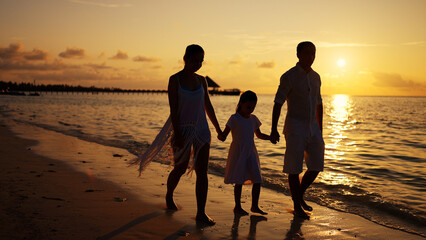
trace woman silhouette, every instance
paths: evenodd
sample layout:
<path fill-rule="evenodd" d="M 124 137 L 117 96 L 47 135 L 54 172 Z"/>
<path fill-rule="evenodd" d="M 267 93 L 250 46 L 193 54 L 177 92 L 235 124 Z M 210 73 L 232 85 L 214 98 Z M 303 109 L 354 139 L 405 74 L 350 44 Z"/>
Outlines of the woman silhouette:
<path fill-rule="evenodd" d="M 192 148 L 194 155 L 194 161 L 191 168 L 194 168 L 197 176 L 196 181 L 197 214 L 196 220 L 208 225 L 213 225 L 216 223 L 205 212 L 205 208 L 208 189 L 208 178 L 207 176 L 211 136 L 206 117 L 206 112 L 219 135 L 221 130 L 209 97 L 206 79 L 195 72 L 201 68 L 204 58 L 204 51 L 200 45 L 189 45 L 186 49 L 184 57 L 185 66 L 181 71 L 171 76 L 169 82 L 168 89 L 168 93 L 170 109 L 170 114 L 173 131 L 172 142 L 174 157 L 174 169 L 170 172 L 167 183 L 167 191 L 166 198 L 167 208 L 171 210 L 176 210 L 178 209 L 173 200 L 173 193 L 181 177 L 186 171 L 188 167 Z"/>

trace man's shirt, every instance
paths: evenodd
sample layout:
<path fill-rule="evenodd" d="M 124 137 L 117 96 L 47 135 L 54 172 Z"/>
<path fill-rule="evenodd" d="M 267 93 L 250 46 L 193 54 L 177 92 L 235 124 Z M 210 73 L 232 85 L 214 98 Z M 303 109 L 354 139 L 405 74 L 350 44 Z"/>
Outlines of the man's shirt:
<path fill-rule="evenodd" d="M 322 100 L 320 92 L 321 82 L 320 75 L 313 70 L 307 72 L 297 63 L 295 67 L 292 68 L 282 75 L 280 79 L 280 84 L 277 91 L 274 102 L 282 105 L 287 100 L 287 114 L 285 124 L 285 132 L 293 130 L 305 132 L 301 128 L 308 130 L 309 128 L 311 135 L 314 127 L 318 126 L 316 115 L 316 106 L 322 104 Z"/>

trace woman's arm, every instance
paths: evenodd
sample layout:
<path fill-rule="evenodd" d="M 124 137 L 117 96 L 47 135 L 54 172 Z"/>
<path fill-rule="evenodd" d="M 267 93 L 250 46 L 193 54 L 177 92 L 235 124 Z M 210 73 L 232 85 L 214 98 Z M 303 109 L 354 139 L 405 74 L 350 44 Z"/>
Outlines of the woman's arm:
<path fill-rule="evenodd" d="M 221 133 L 223 134 L 218 134 L 218 139 L 222 141 L 225 141 L 227 137 L 230 132 L 230 130 L 231 130 L 229 126 L 226 126 L 223 132 Z"/>
<path fill-rule="evenodd" d="M 205 110 L 207 114 L 215 128 L 217 133 L 220 134 L 222 133 L 218 122 L 216 117 L 215 112 L 210 100 L 208 91 L 206 79 L 204 77 L 200 76 L 199 77 L 200 81 L 203 86 L 205 94 L 204 105 L 205 103 Z"/>
<path fill-rule="evenodd" d="M 261 132 L 260 128 L 259 128 L 255 130 L 255 133 L 258 138 L 264 140 L 270 140 L 270 135 L 267 135 Z"/>
<path fill-rule="evenodd" d="M 181 141 L 182 136 L 181 135 L 178 124 L 178 87 L 178 81 L 177 77 L 174 75 L 170 77 L 168 87 L 168 94 L 170 110 L 170 115 L 174 133 L 175 135 L 175 140 L 173 144 L 177 147 L 182 147 L 183 145 L 182 146 L 183 141 Z"/>

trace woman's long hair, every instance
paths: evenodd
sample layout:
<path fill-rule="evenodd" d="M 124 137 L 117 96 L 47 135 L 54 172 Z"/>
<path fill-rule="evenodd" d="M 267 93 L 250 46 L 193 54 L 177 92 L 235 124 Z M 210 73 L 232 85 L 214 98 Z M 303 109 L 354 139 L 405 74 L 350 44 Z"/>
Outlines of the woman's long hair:
<path fill-rule="evenodd" d="M 198 45 L 194 44 L 193 44 L 186 47 L 185 53 L 183 58 L 184 62 L 188 62 L 186 61 L 192 56 L 197 53 L 203 53 L 204 55 L 204 51 L 202 47 Z"/>

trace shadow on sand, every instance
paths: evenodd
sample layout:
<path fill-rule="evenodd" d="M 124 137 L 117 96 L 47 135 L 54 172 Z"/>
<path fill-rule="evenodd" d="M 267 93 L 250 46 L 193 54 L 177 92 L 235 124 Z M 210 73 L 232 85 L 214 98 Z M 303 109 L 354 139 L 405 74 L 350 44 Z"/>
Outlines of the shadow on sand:
<path fill-rule="evenodd" d="M 157 211 L 149 214 L 147 214 L 138 218 L 137 218 L 123 226 L 109 233 L 98 238 L 96 239 L 99 240 L 104 240 L 109 239 L 131 228 L 141 223 L 149 220 L 156 217 L 161 215 L 165 213 L 162 211 Z"/>

